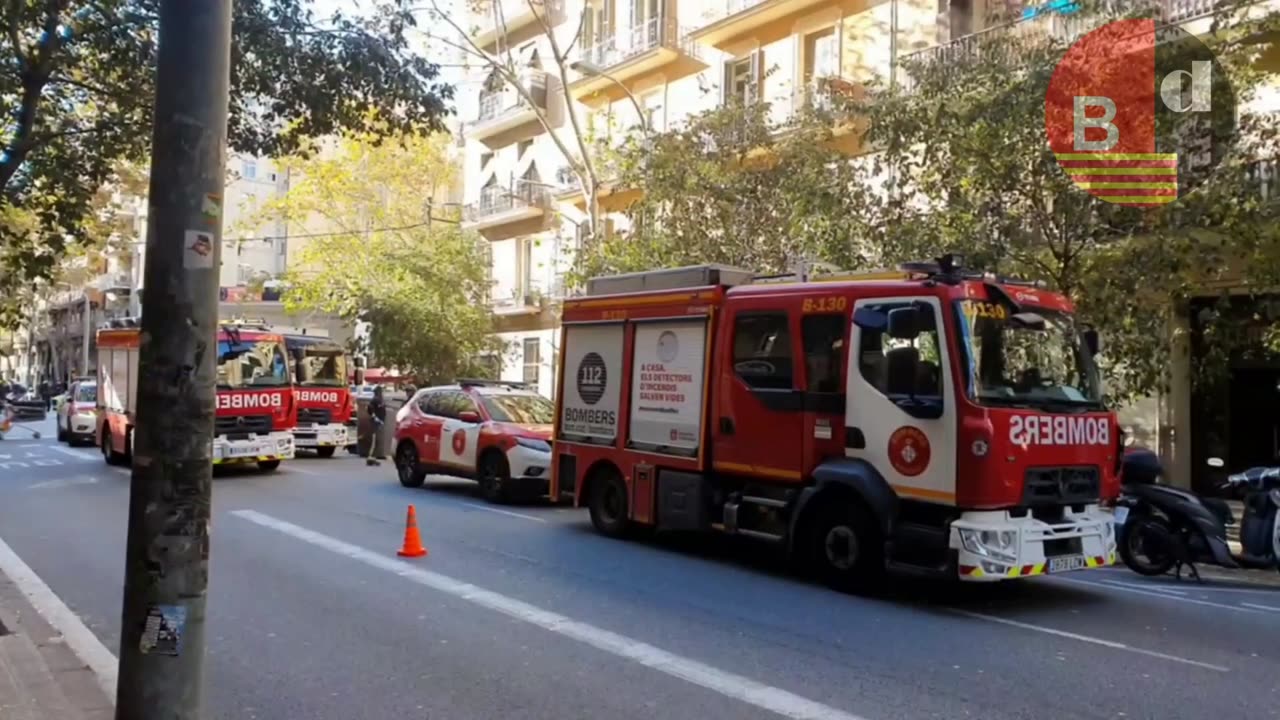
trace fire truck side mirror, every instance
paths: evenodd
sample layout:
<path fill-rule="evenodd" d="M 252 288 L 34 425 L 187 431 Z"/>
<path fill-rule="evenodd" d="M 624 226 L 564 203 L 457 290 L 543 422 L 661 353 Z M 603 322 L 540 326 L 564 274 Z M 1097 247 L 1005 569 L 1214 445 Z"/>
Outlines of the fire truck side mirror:
<path fill-rule="evenodd" d="M 1100 351 L 1101 345 L 1100 335 L 1097 330 L 1093 328 L 1088 328 L 1083 331 L 1082 336 L 1084 343 L 1091 355 L 1097 356 Z"/>
<path fill-rule="evenodd" d="M 888 314 L 888 333 L 892 338 L 906 340 L 913 340 L 920 334 L 921 318 L 921 311 L 915 306 L 893 309 Z"/>

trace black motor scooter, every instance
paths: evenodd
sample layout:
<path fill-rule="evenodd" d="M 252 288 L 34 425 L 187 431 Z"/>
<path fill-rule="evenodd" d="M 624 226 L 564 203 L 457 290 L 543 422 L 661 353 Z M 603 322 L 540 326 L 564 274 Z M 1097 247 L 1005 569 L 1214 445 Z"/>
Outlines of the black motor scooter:
<path fill-rule="evenodd" d="M 1234 520 L 1232 511 L 1224 500 L 1204 497 L 1159 483 L 1163 471 L 1153 452 L 1139 449 L 1126 452 L 1122 466 L 1122 492 L 1115 509 L 1118 550 L 1125 565 L 1139 574 L 1150 576 L 1162 575 L 1173 569 L 1178 580 L 1185 565 L 1196 580 L 1201 580 L 1194 563 L 1208 563 L 1230 568 L 1253 568 L 1280 569 L 1280 467 L 1258 467 L 1230 475 L 1224 485 L 1245 490 L 1244 512 L 1240 525 L 1241 554 L 1233 554 L 1228 546 L 1226 529 Z M 1211 458 L 1208 464 L 1216 469 L 1223 466 L 1222 459 Z"/>

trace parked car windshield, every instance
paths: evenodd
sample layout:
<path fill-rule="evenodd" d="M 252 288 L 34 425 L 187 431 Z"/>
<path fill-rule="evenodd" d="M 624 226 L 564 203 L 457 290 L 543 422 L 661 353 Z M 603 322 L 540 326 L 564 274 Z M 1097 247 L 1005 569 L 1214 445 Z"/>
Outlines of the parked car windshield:
<path fill-rule="evenodd" d="M 75 402 L 82 403 L 96 403 L 97 397 L 97 385 L 81 385 L 77 387 L 75 398 Z"/>
<path fill-rule="evenodd" d="M 491 418 L 495 421 L 532 425 L 547 425 L 553 423 L 554 407 L 552 403 L 541 396 L 529 394 L 488 394 L 482 396 L 482 401 Z"/>

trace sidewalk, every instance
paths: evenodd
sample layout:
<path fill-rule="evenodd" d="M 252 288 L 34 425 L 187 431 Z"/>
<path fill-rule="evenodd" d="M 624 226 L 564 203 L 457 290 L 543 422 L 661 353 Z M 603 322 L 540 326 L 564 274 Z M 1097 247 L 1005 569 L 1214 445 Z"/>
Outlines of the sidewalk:
<path fill-rule="evenodd" d="M 112 720 L 114 713 L 113 705 L 101 688 L 95 675 L 71 650 L 60 635 L 39 615 L 15 584 L 6 575 L 0 574 L 0 717 L 4 720 Z"/>

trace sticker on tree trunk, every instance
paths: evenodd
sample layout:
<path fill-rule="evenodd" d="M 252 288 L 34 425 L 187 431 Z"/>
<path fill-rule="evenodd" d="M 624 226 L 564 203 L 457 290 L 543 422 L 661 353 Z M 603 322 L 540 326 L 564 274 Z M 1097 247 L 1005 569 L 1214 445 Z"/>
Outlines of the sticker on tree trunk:
<path fill-rule="evenodd" d="M 180 654 L 182 637 L 186 618 L 186 607 L 173 605 L 157 605 L 149 608 L 140 642 L 140 653 L 148 654 L 176 656 Z"/>

